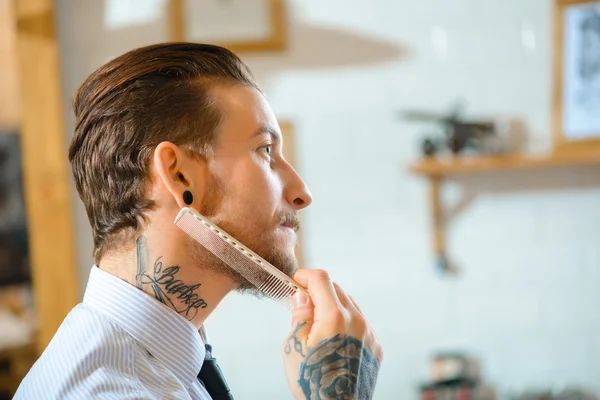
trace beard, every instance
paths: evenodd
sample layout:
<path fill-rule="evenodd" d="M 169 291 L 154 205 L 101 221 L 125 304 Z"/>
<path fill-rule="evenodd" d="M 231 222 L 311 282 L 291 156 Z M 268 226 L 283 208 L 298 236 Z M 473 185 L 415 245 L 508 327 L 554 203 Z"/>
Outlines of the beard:
<path fill-rule="evenodd" d="M 278 245 L 275 221 L 251 221 L 247 218 L 241 218 L 235 222 L 219 216 L 226 193 L 221 182 L 211 174 L 199 212 L 238 241 L 253 251 L 286 275 L 291 277 L 298 269 L 296 257 L 286 246 Z M 186 247 L 194 263 L 210 271 L 227 277 L 236 283 L 238 292 L 250 293 L 257 296 L 261 295 L 260 291 L 242 275 L 189 236 L 186 236 Z M 293 214 L 287 213 L 280 213 L 277 223 L 284 222 L 297 221 L 297 217 Z"/>

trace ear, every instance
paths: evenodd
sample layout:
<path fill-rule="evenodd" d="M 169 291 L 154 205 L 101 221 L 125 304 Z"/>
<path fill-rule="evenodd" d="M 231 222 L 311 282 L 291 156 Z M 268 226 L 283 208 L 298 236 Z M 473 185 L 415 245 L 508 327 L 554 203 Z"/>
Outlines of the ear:
<path fill-rule="evenodd" d="M 179 208 L 191 206 L 192 207 L 200 202 L 204 192 L 203 172 L 204 164 L 193 157 L 186 151 L 180 147 L 170 142 L 162 142 L 155 149 L 153 155 L 153 161 L 157 179 L 161 181 L 166 195 L 172 196 Z M 193 204 L 187 205 L 183 199 L 183 192 L 190 191 L 194 197 Z"/>

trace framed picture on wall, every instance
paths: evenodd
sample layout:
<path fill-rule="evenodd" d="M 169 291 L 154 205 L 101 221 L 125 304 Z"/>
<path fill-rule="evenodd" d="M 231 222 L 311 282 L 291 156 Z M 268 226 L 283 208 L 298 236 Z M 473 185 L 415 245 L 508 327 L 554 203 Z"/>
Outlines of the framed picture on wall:
<path fill-rule="evenodd" d="M 555 152 L 573 151 L 600 150 L 600 0 L 556 0 L 556 39 L 557 47 L 555 51 L 555 95 L 554 126 Z"/>
<path fill-rule="evenodd" d="M 284 0 L 169 0 L 170 25 L 171 39 L 175 41 L 186 41 L 217 44 L 228 48 L 235 52 L 253 52 L 276 51 L 284 50 L 286 45 Z"/>

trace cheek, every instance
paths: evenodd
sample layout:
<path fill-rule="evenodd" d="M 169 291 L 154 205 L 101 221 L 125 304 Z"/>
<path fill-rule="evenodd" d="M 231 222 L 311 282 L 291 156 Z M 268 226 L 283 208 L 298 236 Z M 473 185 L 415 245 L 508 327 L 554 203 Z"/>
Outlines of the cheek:
<path fill-rule="evenodd" d="M 282 190 L 282 186 L 280 181 L 273 171 L 269 170 L 258 169 L 255 173 L 248 174 L 247 178 L 243 185 L 243 189 L 242 201 L 248 206 L 248 212 L 255 212 L 260 215 L 266 213 L 273 214 L 280 206 L 280 202 Z"/>
<path fill-rule="evenodd" d="M 280 209 L 280 201 L 282 197 L 282 186 L 281 181 L 277 175 L 267 166 L 263 168 L 259 165 L 254 164 L 239 169 L 231 177 L 227 186 L 224 202 L 224 212 L 228 211 L 228 214 L 242 220 L 265 223 L 265 218 L 272 219 L 277 210 Z"/>

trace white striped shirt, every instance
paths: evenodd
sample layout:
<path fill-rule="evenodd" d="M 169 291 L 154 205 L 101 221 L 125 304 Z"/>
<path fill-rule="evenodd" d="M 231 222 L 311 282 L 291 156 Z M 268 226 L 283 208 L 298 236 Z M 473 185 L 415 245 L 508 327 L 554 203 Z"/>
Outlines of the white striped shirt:
<path fill-rule="evenodd" d="M 174 311 L 135 287 L 95 266 L 91 272 L 83 301 L 72 310 L 63 322 L 49 345 L 21 383 L 14 399 L 183 399 L 210 400 L 210 396 L 197 378 L 205 356 L 205 329 L 198 331 L 193 324 Z"/>

